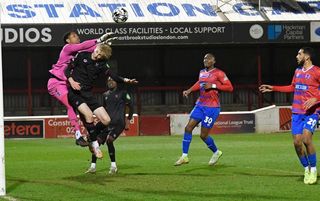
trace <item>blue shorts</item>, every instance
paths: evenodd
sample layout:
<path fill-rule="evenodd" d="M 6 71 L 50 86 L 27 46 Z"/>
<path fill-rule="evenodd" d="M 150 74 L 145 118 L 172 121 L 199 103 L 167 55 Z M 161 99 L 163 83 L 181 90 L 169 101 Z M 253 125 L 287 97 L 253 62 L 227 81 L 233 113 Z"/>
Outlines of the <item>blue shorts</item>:
<path fill-rule="evenodd" d="M 292 133 L 293 135 L 302 134 L 304 129 L 306 129 L 313 133 L 315 129 L 319 119 L 318 114 L 313 114 L 309 115 L 303 114 L 292 114 Z"/>
<path fill-rule="evenodd" d="M 201 120 L 201 126 L 207 128 L 212 128 L 215 122 L 218 117 L 220 112 L 220 108 L 218 107 L 208 107 L 196 105 L 193 109 L 190 114 L 190 118 L 194 119 L 200 122 Z"/>

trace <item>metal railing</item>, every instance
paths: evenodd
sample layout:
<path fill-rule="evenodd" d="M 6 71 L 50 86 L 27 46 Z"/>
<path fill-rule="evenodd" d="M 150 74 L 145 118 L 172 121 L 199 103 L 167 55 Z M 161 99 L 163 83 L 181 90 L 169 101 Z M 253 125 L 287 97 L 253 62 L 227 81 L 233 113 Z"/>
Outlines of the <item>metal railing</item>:
<path fill-rule="evenodd" d="M 139 114 L 150 113 L 148 114 L 156 113 L 189 112 L 195 103 L 199 93 L 194 93 L 187 98 L 182 97 L 182 92 L 188 87 L 176 86 L 158 86 L 156 87 L 137 87 L 132 94 L 134 103 L 136 107 L 136 112 Z M 35 115 L 42 115 L 65 114 L 65 108 L 56 100 L 49 95 L 46 89 L 34 89 L 30 92 L 26 89 L 6 89 L 4 92 L 4 110 L 6 116 Z M 224 110 L 250 110 L 260 108 L 266 105 L 274 104 L 287 105 L 291 105 L 292 95 L 290 94 L 278 93 L 271 93 L 263 95 L 259 92 L 257 85 L 235 85 L 233 93 L 220 93 L 220 101 Z M 96 88 L 94 90 L 99 101 L 102 101 L 102 92 L 106 90 L 102 88 Z"/>

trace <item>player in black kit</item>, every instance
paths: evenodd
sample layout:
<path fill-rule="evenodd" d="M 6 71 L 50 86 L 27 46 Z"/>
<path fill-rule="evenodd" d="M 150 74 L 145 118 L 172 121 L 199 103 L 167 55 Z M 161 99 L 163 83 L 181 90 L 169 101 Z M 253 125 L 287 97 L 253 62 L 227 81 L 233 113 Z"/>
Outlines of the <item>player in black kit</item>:
<path fill-rule="evenodd" d="M 100 74 L 104 74 L 107 77 L 111 77 L 118 82 L 133 83 L 138 83 L 135 79 L 122 78 L 111 71 L 106 61 L 111 57 L 112 50 L 110 46 L 103 44 L 98 44 L 93 53 L 88 52 L 84 52 L 78 53 L 70 64 L 65 73 L 67 77 L 71 87 L 69 87 L 68 99 L 71 105 L 79 111 L 83 122 L 89 134 L 89 138 L 95 154 L 98 158 L 102 158 L 103 156 L 98 144 L 97 140 L 97 136 L 111 121 L 109 116 L 105 109 L 98 101 L 95 97 L 92 91 L 93 86 L 94 82 Z M 95 126 L 94 124 L 93 114 L 100 120 Z"/>
<path fill-rule="evenodd" d="M 113 174 L 117 173 L 117 169 L 115 157 L 115 148 L 113 143 L 119 136 L 125 128 L 128 128 L 128 122 L 132 119 L 133 113 L 133 104 L 131 98 L 129 94 L 126 90 L 121 89 L 117 86 L 117 82 L 115 82 L 110 76 L 107 83 L 107 85 L 109 90 L 103 93 L 104 101 L 104 106 L 111 118 L 111 123 L 96 137 L 100 145 L 106 143 L 108 150 L 111 163 L 109 174 Z M 97 157 L 92 153 L 92 158 L 91 165 L 85 173 L 96 173 L 96 165 Z M 128 117 L 126 117 L 126 108 L 128 108 Z M 93 153 L 92 149 L 89 150 Z"/>

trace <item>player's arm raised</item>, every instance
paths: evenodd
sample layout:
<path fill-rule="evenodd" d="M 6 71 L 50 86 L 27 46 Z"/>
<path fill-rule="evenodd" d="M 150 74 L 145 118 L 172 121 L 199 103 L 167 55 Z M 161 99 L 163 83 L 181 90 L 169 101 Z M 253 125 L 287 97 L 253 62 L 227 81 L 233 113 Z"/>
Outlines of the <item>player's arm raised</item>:
<path fill-rule="evenodd" d="M 78 44 L 69 44 L 65 46 L 64 51 L 69 54 L 73 54 L 78 52 L 80 51 L 84 51 L 93 52 L 93 51 L 95 48 L 96 44 L 101 43 L 105 42 L 104 41 L 108 40 L 113 33 L 112 32 L 108 32 L 100 37 L 101 38 L 96 39 L 88 40 Z"/>
<path fill-rule="evenodd" d="M 200 90 L 200 83 L 198 80 L 195 84 L 188 89 L 184 91 L 183 92 L 183 96 L 188 97 L 188 95 L 192 92 Z"/>
<path fill-rule="evenodd" d="M 259 87 L 260 92 L 264 93 L 269 92 L 275 91 L 280 92 L 284 92 L 288 93 L 290 92 L 294 92 L 295 88 L 295 75 L 292 80 L 291 85 L 282 86 L 278 86 L 268 85 L 264 84 Z"/>
<path fill-rule="evenodd" d="M 109 68 L 105 71 L 105 75 L 108 77 L 110 76 L 113 80 L 119 83 L 137 84 L 139 82 L 135 79 L 124 78 L 115 73 L 111 70 Z"/>
<path fill-rule="evenodd" d="M 275 86 L 263 84 L 263 85 L 260 86 L 259 89 L 262 93 L 270 92 L 275 91 L 281 92 L 285 92 L 289 93 L 290 92 L 294 92 L 294 85 L 280 86 Z"/>

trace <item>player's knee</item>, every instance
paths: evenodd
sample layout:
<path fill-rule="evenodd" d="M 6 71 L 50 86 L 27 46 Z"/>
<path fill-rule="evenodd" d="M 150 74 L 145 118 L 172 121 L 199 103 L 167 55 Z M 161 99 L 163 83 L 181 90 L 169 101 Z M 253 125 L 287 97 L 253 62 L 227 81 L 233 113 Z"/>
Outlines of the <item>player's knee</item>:
<path fill-rule="evenodd" d="M 88 114 L 84 114 L 84 118 L 86 122 L 93 122 L 94 121 L 93 117 L 93 113 L 89 114 L 91 113 L 86 113 Z"/>
<path fill-rule="evenodd" d="M 114 140 L 114 138 L 112 137 L 108 137 L 107 142 L 107 144 L 108 146 L 112 144 Z"/>
<path fill-rule="evenodd" d="M 191 126 L 187 125 L 185 128 L 185 132 L 191 133 L 193 129 Z"/>
<path fill-rule="evenodd" d="M 109 124 L 111 120 L 110 117 L 106 116 L 105 116 L 101 118 L 100 117 L 100 121 L 105 125 L 108 125 Z"/>
<path fill-rule="evenodd" d="M 299 139 L 295 139 L 293 143 L 295 147 L 301 147 L 302 145 L 302 141 Z"/>
<path fill-rule="evenodd" d="M 304 144 L 307 145 L 307 146 L 312 144 L 312 140 L 309 138 L 304 138 L 303 141 Z"/>
<path fill-rule="evenodd" d="M 208 135 L 203 134 L 200 134 L 200 138 L 204 141 L 206 140 L 207 136 Z"/>

